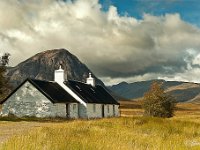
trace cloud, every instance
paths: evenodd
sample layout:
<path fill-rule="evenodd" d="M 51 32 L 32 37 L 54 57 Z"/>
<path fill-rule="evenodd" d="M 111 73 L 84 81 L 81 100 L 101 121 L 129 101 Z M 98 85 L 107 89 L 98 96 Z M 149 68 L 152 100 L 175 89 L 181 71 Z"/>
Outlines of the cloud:
<path fill-rule="evenodd" d="M 163 75 L 163 74 L 158 77 L 160 79 L 180 81 L 195 82 L 200 82 L 199 76 L 200 72 L 200 52 L 196 50 L 192 49 L 188 49 L 187 51 L 188 55 L 185 56 L 184 60 L 187 64 L 186 68 L 181 72 L 177 72 L 173 74 L 166 76 Z"/>
<path fill-rule="evenodd" d="M 11 53 L 11 64 L 15 65 L 33 55 L 44 50 L 58 48 L 65 48 L 78 57 L 98 76 L 105 80 L 108 84 L 108 78 L 110 82 L 123 79 L 130 81 L 138 79 L 156 78 L 161 77 L 166 78 L 172 75 L 180 75 L 188 70 L 188 62 L 184 60 L 188 59 L 193 61 L 192 67 L 197 66 L 199 62 L 200 56 L 193 58 L 187 58 L 189 49 L 193 49 L 199 56 L 200 42 L 200 29 L 182 20 L 180 14 L 168 14 L 161 16 L 155 16 L 148 14 L 144 14 L 143 19 L 138 19 L 128 16 L 122 16 L 117 12 L 117 8 L 111 5 L 107 11 L 103 11 L 101 6 L 97 0 L 78 0 L 74 1 L 50 0 L 30 0 L 32 1 L 19 0 L 13 1 L 11 0 L 0 1 L 0 45 L 1 53 L 6 52 Z M 194 70 L 194 73 L 198 72 Z"/>

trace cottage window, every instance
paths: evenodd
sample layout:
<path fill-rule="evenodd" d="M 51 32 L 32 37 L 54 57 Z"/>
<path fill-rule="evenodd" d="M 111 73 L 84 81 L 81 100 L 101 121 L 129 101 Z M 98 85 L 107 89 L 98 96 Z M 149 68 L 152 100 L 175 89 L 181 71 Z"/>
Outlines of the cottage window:
<path fill-rule="evenodd" d="M 113 115 L 115 115 L 115 105 L 113 105 Z"/>
<path fill-rule="evenodd" d="M 96 112 L 96 104 L 93 104 L 93 112 Z"/>
<path fill-rule="evenodd" d="M 76 110 L 76 104 L 73 104 L 73 110 Z"/>
<path fill-rule="evenodd" d="M 109 105 L 107 105 L 107 111 L 109 114 Z"/>

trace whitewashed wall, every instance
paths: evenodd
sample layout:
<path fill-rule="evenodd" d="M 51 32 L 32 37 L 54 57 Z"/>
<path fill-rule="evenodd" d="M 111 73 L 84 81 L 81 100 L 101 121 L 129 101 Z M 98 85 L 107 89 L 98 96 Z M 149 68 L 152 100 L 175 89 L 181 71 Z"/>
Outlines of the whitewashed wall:
<path fill-rule="evenodd" d="M 69 109 L 69 117 L 72 118 L 78 118 L 79 117 L 78 114 L 78 104 L 76 103 L 71 103 L 68 105 Z"/>
<path fill-rule="evenodd" d="M 49 109 L 50 113 L 49 117 L 57 117 L 66 118 L 66 104 L 60 103 L 55 103 L 54 105 L 53 103 L 53 107 L 51 103 L 49 106 L 50 106 L 50 111 Z"/>
<path fill-rule="evenodd" d="M 96 109 L 95 110 L 94 112 L 94 104 L 90 103 L 92 104 L 87 103 L 87 107 L 83 106 L 84 105 L 79 104 L 79 111 L 78 109 L 79 118 L 102 118 L 102 106 L 103 104 L 95 104 Z M 120 115 L 119 112 L 119 105 L 111 105 L 104 104 L 104 113 L 104 117 L 113 117 L 117 116 L 116 117 Z M 109 110 L 108 112 L 108 108 L 109 106 Z M 114 106 L 114 108 L 112 107 Z"/>
<path fill-rule="evenodd" d="M 102 118 L 102 104 L 91 104 L 87 104 L 87 114 L 88 118 Z M 94 109 L 94 105 L 95 105 L 96 109 Z"/>
<path fill-rule="evenodd" d="M 80 103 L 79 105 L 78 103 L 78 114 L 79 118 L 86 118 L 84 119 L 88 118 L 87 113 L 87 107 Z"/>
<path fill-rule="evenodd" d="M 44 117 L 61 117 L 65 118 L 66 116 L 66 105 L 64 104 L 54 104 L 49 100 L 41 93 L 31 84 L 28 81 L 23 85 L 8 99 L 3 103 L 2 110 L 2 115 L 5 116 L 11 114 L 15 115 L 19 117 L 27 116 Z"/>
<path fill-rule="evenodd" d="M 90 103 L 87 103 L 87 107 L 83 106 L 84 105 L 79 104 L 79 108 L 78 112 L 79 118 L 102 118 L 102 106 L 103 104 L 95 104 L 96 109 L 95 110 L 94 112 L 94 104 Z M 104 117 L 112 117 L 121 115 L 119 113 L 119 105 L 114 105 L 114 107 L 113 109 L 113 105 L 106 105 L 108 104 L 105 105 L 104 103 Z M 109 110 L 108 112 L 108 108 L 109 106 Z"/>
<path fill-rule="evenodd" d="M 120 115 L 119 109 L 119 105 L 115 105 L 115 111 L 114 116 L 119 117 Z"/>
<path fill-rule="evenodd" d="M 115 105 L 108 104 L 104 105 L 104 113 L 105 117 L 114 117 L 117 116 L 115 117 L 120 116 L 119 111 L 119 105 Z"/>
<path fill-rule="evenodd" d="M 113 105 L 106 104 L 105 106 L 104 104 L 104 113 L 105 117 L 109 117 L 113 116 L 113 108 L 112 110 Z M 109 106 L 109 110 L 108 112 L 108 108 Z"/>

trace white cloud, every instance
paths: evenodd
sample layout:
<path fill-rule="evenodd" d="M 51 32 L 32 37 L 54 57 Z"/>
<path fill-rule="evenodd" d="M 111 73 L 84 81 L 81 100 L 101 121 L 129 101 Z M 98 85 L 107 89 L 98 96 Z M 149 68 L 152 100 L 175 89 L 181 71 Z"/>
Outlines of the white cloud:
<path fill-rule="evenodd" d="M 171 75 L 165 76 L 163 74 L 158 77 L 159 79 L 163 79 L 173 81 L 178 81 L 195 82 L 200 82 L 200 77 L 199 79 L 200 71 L 200 52 L 196 50 L 192 49 L 187 50 L 185 51 L 189 54 L 187 55 L 186 55 L 184 60 L 187 64 L 187 66 L 184 71 L 175 73 Z"/>
<path fill-rule="evenodd" d="M 21 0 L 7 0 L 5 1 L 0 1 L 0 46 L 1 52 L 7 51 L 12 54 L 11 60 L 11 64 L 14 65 L 31 56 L 46 49 L 65 48 L 77 56 L 93 70 L 97 76 L 114 81 L 120 81 L 124 79 L 128 81 L 139 80 L 162 76 L 167 77 L 174 73 L 183 72 L 184 69 L 187 69 L 188 62 L 185 61 L 186 55 L 189 55 L 187 49 L 193 49 L 198 52 L 200 48 L 200 29 L 183 21 L 179 14 L 167 14 L 163 16 L 153 16 L 145 13 L 143 19 L 139 20 L 133 17 L 119 15 L 116 7 L 111 6 L 107 12 L 103 12 L 100 5 L 97 0 L 79 0 L 66 2 L 54 0 L 33 0 L 29 1 Z M 199 63 L 200 56 L 193 60 L 193 65 Z M 199 72 L 195 70 L 193 73 Z"/>

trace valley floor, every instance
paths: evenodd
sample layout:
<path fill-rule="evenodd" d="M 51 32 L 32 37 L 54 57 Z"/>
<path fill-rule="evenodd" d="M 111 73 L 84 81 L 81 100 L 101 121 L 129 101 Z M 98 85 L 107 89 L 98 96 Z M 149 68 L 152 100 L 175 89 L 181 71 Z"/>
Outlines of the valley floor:
<path fill-rule="evenodd" d="M 169 119 L 151 118 L 142 117 L 142 110 L 140 104 L 136 102 L 123 101 L 121 104 L 121 111 L 122 117 L 118 118 L 112 118 L 92 120 L 57 121 L 51 122 L 53 121 L 22 121 L 18 120 L 10 121 L 0 121 L 0 150 L 27 150 L 31 149 L 36 150 L 44 150 L 71 149 L 69 150 L 78 149 L 92 150 L 94 149 L 113 150 L 148 149 L 158 150 L 181 149 L 200 149 L 200 104 L 178 104 L 176 112 L 174 117 Z"/>

